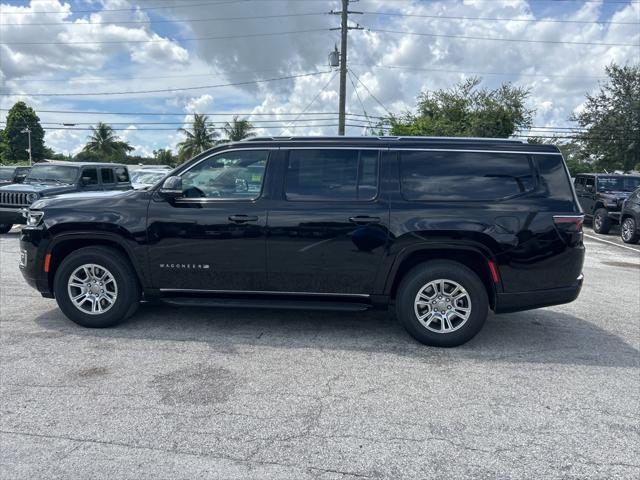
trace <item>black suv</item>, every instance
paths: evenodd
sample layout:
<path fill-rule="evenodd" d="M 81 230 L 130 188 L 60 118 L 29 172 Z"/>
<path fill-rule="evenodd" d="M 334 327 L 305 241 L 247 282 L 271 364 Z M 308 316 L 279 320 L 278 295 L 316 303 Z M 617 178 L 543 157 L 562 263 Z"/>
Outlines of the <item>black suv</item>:
<path fill-rule="evenodd" d="M 6 233 L 12 228 L 13 224 L 25 224 L 24 210 L 37 200 L 43 197 L 47 197 L 74 192 L 92 192 L 108 190 L 127 190 L 132 188 L 126 165 L 108 163 L 104 164 L 96 163 L 57 163 L 50 162 L 33 165 L 22 183 L 0 186 L 0 233 Z"/>
<path fill-rule="evenodd" d="M 612 226 L 620 222 L 620 214 L 623 202 L 640 184 L 640 176 L 611 174 L 577 174 L 574 182 L 576 193 L 586 217 L 592 220 L 592 226 L 595 233 L 607 234 Z"/>
<path fill-rule="evenodd" d="M 640 239 L 640 186 L 623 202 L 621 213 L 621 238 L 626 243 L 637 243 Z"/>
<path fill-rule="evenodd" d="M 247 306 L 348 310 L 395 307 L 400 320 L 415 338 L 429 345 L 454 346 L 466 342 L 480 330 L 490 309 L 502 313 L 572 302 L 581 291 L 583 263 L 582 214 L 565 165 L 557 147 L 504 140 L 417 138 L 317 138 L 261 138 L 220 146 L 195 157 L 153 188 L 94 197 L 60 197 L 34 202 L 21 235 L 21 269 L 26 280 L 46 297 L 55 297 L 61 310 L 75 322 L 88 327 L 109 327 L 132 315 L 141 299 L 161 301 L 176 305 Z"/>
<path fill-rule="evenodd" d="M 26 166 L 0 166 L 0 186 L 2 186 L 14 183 L 22 183 L 24 180 L 30 169 L 30 167 Z"/>

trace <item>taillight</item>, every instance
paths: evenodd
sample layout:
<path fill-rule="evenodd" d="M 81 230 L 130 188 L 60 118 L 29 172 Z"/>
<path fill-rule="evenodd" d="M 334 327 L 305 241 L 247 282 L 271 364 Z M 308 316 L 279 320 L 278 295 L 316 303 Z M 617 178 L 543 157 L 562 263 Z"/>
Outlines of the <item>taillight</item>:
<path fill-rule="evenodd" d="M 583 231 L 584 215 L 553 215 L 554 224 L 569 246 L 578 246 L 582 244 L 583 238 Z"/>
<path fill-rule="evenodd" d="M 584 219 L 584 215 L 554 215 L 553 218 L 555 224 L 562 230 L 570 232 L 581 232 L 583 227 Z"/>

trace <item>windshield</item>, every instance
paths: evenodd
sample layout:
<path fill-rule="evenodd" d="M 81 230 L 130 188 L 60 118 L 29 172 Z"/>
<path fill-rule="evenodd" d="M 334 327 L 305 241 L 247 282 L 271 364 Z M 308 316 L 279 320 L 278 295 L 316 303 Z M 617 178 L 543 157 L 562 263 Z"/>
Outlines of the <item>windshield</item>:
<path fill-rule="evenodd" d="M 598 191 L 622 191 L 633 192 L 640 184 L 640 177 L 632 176 L 613 176 L 609 177 L 598 177 Z"/>
<path fill-rule="evenodd" d="M 11 180 L 13 179 L 13 175 L 14 169 L 2 168 L 4 169 L 0 169 L 0 180 Z"/>
<path fill-rule="evenodd" d="M 78 168 L 73 166 L 53 165 L 35 165 L 31 170 L 25 179 L 26 182 L 34 182 L 49 181 L 61 183 L 72 183 L 76 180 L 78 173 Z"/>

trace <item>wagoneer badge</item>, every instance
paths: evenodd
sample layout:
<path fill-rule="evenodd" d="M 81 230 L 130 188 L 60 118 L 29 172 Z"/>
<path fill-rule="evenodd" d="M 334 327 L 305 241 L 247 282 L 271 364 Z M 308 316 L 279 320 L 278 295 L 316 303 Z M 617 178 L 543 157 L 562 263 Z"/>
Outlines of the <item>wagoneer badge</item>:
<path fill-rule="evenodd" d="M 174 263 L 171 264 L 159 264 L 159 267 L 165 269 L 199 269 L 201 270 L 210 269 L 210 264 L 194 264 Z"/>

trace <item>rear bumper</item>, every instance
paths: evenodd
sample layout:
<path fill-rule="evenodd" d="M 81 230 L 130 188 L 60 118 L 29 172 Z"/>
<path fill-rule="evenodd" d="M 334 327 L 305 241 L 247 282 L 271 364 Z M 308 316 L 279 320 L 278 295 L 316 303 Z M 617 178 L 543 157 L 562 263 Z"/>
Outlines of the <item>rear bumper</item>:
<path fill-rule="evenodd" d="M 573 301 L 579 296 L 583 282 L 583 275 L 581 274 L 574 285 L 566 287 L 542 290 L 512 293 L 497 293 L 496 298 L 495 313 L 505 313 L 521 311 L 569 303 Z"/>
<path fill-rule="evenodd" d="M 6 225 L 7 224 L 24 224 L 26 220 L 22 213 L 22 207 L 16 208 L 0 207 L 0 224 Z"/>

